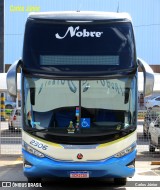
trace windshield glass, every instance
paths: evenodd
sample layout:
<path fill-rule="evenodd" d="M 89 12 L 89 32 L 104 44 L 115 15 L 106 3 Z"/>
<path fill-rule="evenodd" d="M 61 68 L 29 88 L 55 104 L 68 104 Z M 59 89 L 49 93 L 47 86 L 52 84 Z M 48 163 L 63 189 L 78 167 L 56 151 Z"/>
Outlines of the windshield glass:
<path fill-rule="evenodd" d="M 136 120 L 135 110 L 136 106 L 136 82 L 135 78 L 127 78 L 96 80 L 57 80 L 25 77 L 24 82 L 24 100 L 25 104 L 24 109 L 25 130 L 33 131 L 37 130 L 38 131 L 46 129 L 49 134 L 71 136 L 77 135 L 82 136 L 86 135 L 89 136 L 95 135 L 100 136 L 105 134 L 109 134 L 113 132 L 127 129 L 135 124 Z"/>
<path fill-rule="evenodd" d="M 68 23 L 62 24 L 49 21 L 44 22 L 40 21 L 30 20 L 27 21 L 24 41 L 23 56 L 24 68 L 28 70 L 32 69 L 56 72 L 61 71 L 69 72 L 82 71 L 101 71 L 106 70 L 113 71 L 111 70 L 129 69 L 134 68 L 136 63 L 135 58 L 135 49 L 133 32 L 131 23 L 126 22 L 108 23 Z"/>

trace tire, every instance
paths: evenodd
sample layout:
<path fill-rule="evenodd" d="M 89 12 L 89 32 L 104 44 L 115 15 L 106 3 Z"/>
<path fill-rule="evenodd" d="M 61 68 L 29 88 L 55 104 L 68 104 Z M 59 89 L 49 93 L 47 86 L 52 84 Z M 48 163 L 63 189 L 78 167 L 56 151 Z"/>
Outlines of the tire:
<path fill-rule="evenodd" d="M 155 147 L 152 146 L 151 141 L 151 134 L 148 135 L 149 143 L 149 152 L 153 152 L 151 153 L 155 152 Z"/>
<path fill-rule="evenodd" d="M 151 134 L 148 134 L 148 139 L 151 143 Z"/>
<path fill-rule="evenodd" d="M 9 125 L 8 124 L 8 129 L 11 130 L 13 128 Z"/>
<path fill-rule="evenodd" d="M 27 180 L 28 178 L 28 182 L 33 183 L 31 182 L 35 183 L 38 182 L 36 183 L 40 182 L 39 183 L 43 180 L 40 178 L 28 177 Z"/>
<path fill-rule="evenodd" d="M 144 138 L 148 137 L 147 136 L 147 135 L 144 131 L 143 134 Z"/>
<path fill-rule="evenodd" d="M 14 131 L 14 130 L 13 126 L 10 126 L 9 124 L 9 131 Z"/>
<path fill-rule="evenodd" d="M 149 148 L 149 152 L 153 153 L 154 151 L 155 153 L 155 147 L 153 147 L 150 143 Z"/>
<path fill-rule="evenodd" d="M 127 179 L 128 178 L 114 178 L 114 183 L 117 185 L 126 185 Z"/>
<path fill-rule="evenodd" d="M 146 134 L 143 126 L 143 135 L 146 139 L 147 134 Z"/>

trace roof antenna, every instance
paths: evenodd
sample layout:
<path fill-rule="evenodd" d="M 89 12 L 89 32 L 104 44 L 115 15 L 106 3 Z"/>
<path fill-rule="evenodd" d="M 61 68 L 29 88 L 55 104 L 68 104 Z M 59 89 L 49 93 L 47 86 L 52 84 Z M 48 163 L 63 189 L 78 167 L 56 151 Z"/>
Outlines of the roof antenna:
<path fill-rule="evenodd" d="M 119 2 L 118 0 L 117 12 L 118 14 L 119 12 Z"/>
<path fill-rule="evenodd" d="M 78 6 L 77 11 L 77 12 L 81 12 L 82 4 L 83 3 L 79 1 L 78 3 L 77 1 L 77 8 Z"/>

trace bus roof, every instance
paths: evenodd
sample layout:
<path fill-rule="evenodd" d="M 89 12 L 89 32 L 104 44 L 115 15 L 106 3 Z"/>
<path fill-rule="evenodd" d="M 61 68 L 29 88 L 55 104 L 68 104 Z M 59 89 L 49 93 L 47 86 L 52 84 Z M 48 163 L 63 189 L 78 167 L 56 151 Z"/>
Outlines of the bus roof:
<path fill-rule="evenodd" d="M 108 12 L 104 12 L 90 11 L 64 11 L 62 12 L 34 12 L 29 14 L 29 18 L 40 19 L 46 19 L 71 21 L 94 21 L 111 20 L 124 20 L 131 21 L 131 18 L 129 14 L 127 13 Z"/>

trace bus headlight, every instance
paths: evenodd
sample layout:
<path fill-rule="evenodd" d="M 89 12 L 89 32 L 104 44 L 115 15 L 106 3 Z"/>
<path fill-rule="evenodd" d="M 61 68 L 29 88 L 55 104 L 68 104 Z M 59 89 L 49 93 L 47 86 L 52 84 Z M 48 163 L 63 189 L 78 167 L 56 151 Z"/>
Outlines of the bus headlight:
<path fill-rule="evenodd" d="M 38 157 L 42 157 L 40 158 L 45 157 L 44 154 L 36 150 L 29 145 L 23 141 L 22 146 L 26 151 Z"/>
<path fill-rule="evenodd" d="M 136 146 L 136 144 L 134 144 L 130 146 L 125 149 L 114 155 L 114 157 L 117 157 L 118 158 L 126 155 L 130 153 L 134 150 L 135 150 Z"/>

